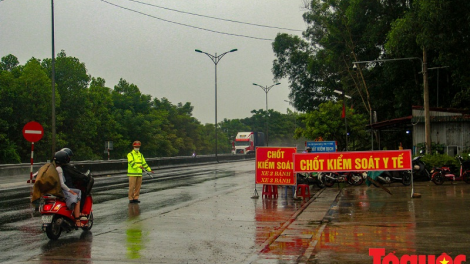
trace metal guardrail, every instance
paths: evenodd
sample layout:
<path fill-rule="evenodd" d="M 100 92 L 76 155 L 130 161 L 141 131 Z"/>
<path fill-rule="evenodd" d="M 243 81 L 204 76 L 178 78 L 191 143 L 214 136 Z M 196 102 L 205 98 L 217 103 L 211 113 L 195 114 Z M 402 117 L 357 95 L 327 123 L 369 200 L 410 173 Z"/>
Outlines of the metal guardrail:
<path fill-rule="evenodd" d="M 201 155 L 196 157 L 188 156 L 154 158 L 146 158 L 146 161 L 153 170 L 157 170 L 161 167 L 174 166 L 189 166 L 204 163 L 208 163 L 223 162 L 238 160 L 243 160 L 254 159 L 254 155 L 243 155 L 221 154 L 216 159 L 215 155 Z M 84 171 L 91 170 L 95 176 L 117 174 L 127 172 L 127 159 L 118 159 L 114 160 L 72 161 L 72 163 L 79 169 Z M 30 174 L 31 164 L 22 163 L 20 164 L 0 164 L 0 177 L 5 176 L 13 176 L 17 175 L 23 177 Z M 46 162 L 33 163 L 33 172 L 39 170 Z"/>

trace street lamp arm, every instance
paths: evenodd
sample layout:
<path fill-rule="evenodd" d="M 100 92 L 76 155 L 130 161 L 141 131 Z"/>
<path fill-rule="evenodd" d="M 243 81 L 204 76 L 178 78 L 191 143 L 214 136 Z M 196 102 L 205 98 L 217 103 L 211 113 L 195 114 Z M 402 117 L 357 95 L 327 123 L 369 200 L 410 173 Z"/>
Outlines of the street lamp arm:
<path fill-rule="evenodd" d="M 239 49 L 233 49 L 229 51 L 223 53 L 217 56 L 217 53 L 215 56 L 206 52 L 202 51 L 198 49 L 195 49 L 195 52 L 201 53 L 206 55 L 217 65 L 219 61 L 220 61 L 222 57 L 228 53 L 234 52 L 238 50 Z"/>
<path fill-rule="evenodd" d="M 268 87 L 269 86 L 262 87 L 264 86 L 258 85 L 260 84 L 253 83 L 254 86 L 258 86 L 262 88 L 265 93 L 266 99 L 266 142 L 267 144 L 265 145 L 269 146 L 269 134 L 268 117 L 268 93 L 271 88 L 277 85 L 279 85 L 282 83 L 276 83 Z"/>
<path fill-rule="evenodd" d="M 420 61 L 421 62 L 422 72 L 423 70 L 423 60 L 421 58 L 417 57 L 406 57 L 408 58 L 404 58 L 388 59 L 375 60 L 367 61 L 357 61 L 352 63 L 355 64 L 359 64 L 375 62 L 393 61 L 407 60 L 411 60 L 416 59 Z"/>
<path fill-rule="evenodd" d="M 232 50 L 225 52 L 222 54 L 216 57 L 218 62 L 225 54 L 237 51 L 239 49 L 232 49 Z"/>
<path fill-rule="evenodd" d="M 388 59 L 368 61 L 359 61 L 353 62 L 353 65 L 356 66 L 356 64 L 363 63 L 375 62 L 386 61 L 411 60 L 418 59 L 421 63 L 421 72 L 423 76 L 424 97 L 425 125 L 425 135 L 426 153 L 429 154 L 431 150 L 431 141 L 432 143 L 431 134 L 431 127 L 429 107 L 429 98 L 428 75 L 427 71 L 430 70 L 426 67 L 427 61 L 427 56 L 426 50 L 423 50 L 423 58 L 415 57 Z"/>
<path fill-rule="evenodd" d="M 267 93 L 268 93 L 271 88 L 277 85 L 279 85 L 282 83 L 277 83 L 272 85 L 268 87 L 269 86 L 262 86 L 258 84 L 254 83 L 253 84 L 254 86 L 258 86 L 263 89 L 264 92 Z"/>

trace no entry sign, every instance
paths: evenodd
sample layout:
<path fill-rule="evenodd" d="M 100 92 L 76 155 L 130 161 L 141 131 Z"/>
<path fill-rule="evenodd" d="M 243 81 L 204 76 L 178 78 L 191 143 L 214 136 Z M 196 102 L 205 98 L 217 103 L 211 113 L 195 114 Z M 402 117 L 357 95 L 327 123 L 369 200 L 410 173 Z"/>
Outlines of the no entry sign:
<path fill-rule="evenodd" d="M 43 137 L 44 131 L 43 127 L 38 122 L 32 121 L 30 122 L 28 122 L 23 128 L 23 135 L 26 140 L 33 143 L 38 141 Z"/>

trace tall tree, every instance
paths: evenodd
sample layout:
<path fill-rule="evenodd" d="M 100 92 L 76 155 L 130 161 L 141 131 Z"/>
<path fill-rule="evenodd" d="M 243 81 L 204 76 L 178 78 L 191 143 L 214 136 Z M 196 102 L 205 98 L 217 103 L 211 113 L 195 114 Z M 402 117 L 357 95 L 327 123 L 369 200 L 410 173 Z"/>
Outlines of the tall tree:
<path fill-rule="evenodd" d="M 430 97 L 431 104 L 437 105 L 437 96 L 439 96 L 439 107 L 459 107 L 469 109 L 466 98 L 470 98 L 470 78 L 467 73 L 470 69 L 467 59 L 470 55 L 470 51 L 467 47 L 470 43 L 470 18 L 468 14 L 470 10 L 470 2 L 463 0 L 436 0 L 430 1 L 418 0 L 412 2 L 412 6 L 407 11 L 404 16 L 396 20 L 388 35 L 386 47 L 388 52 L 396 56 L 420 56 L 424 51 L 427 55 L 427 68 L 433 69 L 441 67 L 447 67 L 440 70 L 441 77 L 441 90 L 439 94 L 433 92 Z M 430 78 L 437 79 L 435 83 L 439 81 L 436 77 L 438 70 L 428 71 Z M 451 72 L 451 82 L 447 81 L 449 76 Z"/>
<path fill-rule="evenodd" d="M 345 109 L 345 117 L 348 120 L 341 118 L 341 114 L 343 105 L 341 101 L 337 103 L 329 102 L 321 104 L 318 110 L 307 113 L 304 121 L 305 123 L 305 128 L 299 129 L 304 137 L 312 140 L 321 137 L 326 141 L 337 141 L 338 149 L 343 150 L 346 148 L 346 123 L 347 121 L 348 143 L 348 150 L 362 149 L 366 148 L 364 144 L 367 135 L 364 127 L 369 121 L 361 114 L 356 114 L 352 109 L 348 108 Z"/>
<path fill-rule="evenodd" d="M 56 116 L 57 146 L 59 149 L 63 147 L 75 148 L 83 143 L 90 144 L 89 140 L 85 139 L 93 133 L 87 125 L 88 115 L 87 111 L 90 109 L 90 102 L 86 100 L 87 91 L 89 83 L 91 77 L 87 74 L 87 70 L 85 64 L 80 62 L 78 58 L 70 57 L 63 50 L 56 56 L 55 67 L 55 79 L 56 87 L 61 99 L 61 105 L 56 104 Z M 46 59 L 42 61 L 42 65 L 50 77 L 52 76 L 52 59 Z"/>

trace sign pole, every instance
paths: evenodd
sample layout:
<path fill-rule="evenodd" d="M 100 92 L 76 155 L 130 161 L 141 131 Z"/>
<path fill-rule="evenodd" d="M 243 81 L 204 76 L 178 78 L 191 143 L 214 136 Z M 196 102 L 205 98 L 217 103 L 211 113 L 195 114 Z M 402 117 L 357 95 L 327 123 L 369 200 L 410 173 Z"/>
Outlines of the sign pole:
<path fill-rule="evenodd" d="M 32 143 L 31 148 L 31 162 L 30 175 L 30 179 L 26 182 L 29 183 L 34 183 L 33 176 L 33 169 L 34 147 L 34 143 L 40 140 L 43 136 L 44 132 L 43 128 L 38 122 L 32 121 L 30 122 L 29 122 L 23 127 L 23 131 L 22 131 L 24 138 L 28 141 Z"/>
<path fill-rule="evenodd" d="M 421 196 L 421 194 L 419 193 L 415 193 L 414 190 L 414 175 L 413 170 L 414 172 L 414 167 L 412 163 L 412 159 L 411 161 L 412 166 L 411 171 L 411 183 L 412 189 L 411 198 L 420 198 Z"/>
<path fill-rule="evenodd" d="M 31 158 L 30 163 L 31 161 L 30 174 L 30 180 L 26 183 L 34 183 L 35 181 L 33 179 L 33 163 L 34 153 L 33 155 L 34 151 L 34 142 L 32 142 L 31 147 Z"/>
<path fill-rule="evenodd" d="M 254 199 L 258 199 L 259 197 L 259 195 L 256 188 L 256 178 L 255 176 L 254 187 L 254 192 L 252 197 L 250 198 Z M 258 148 L 256 148 L 255 153 L 256 155 L 258 151 Z"/>

